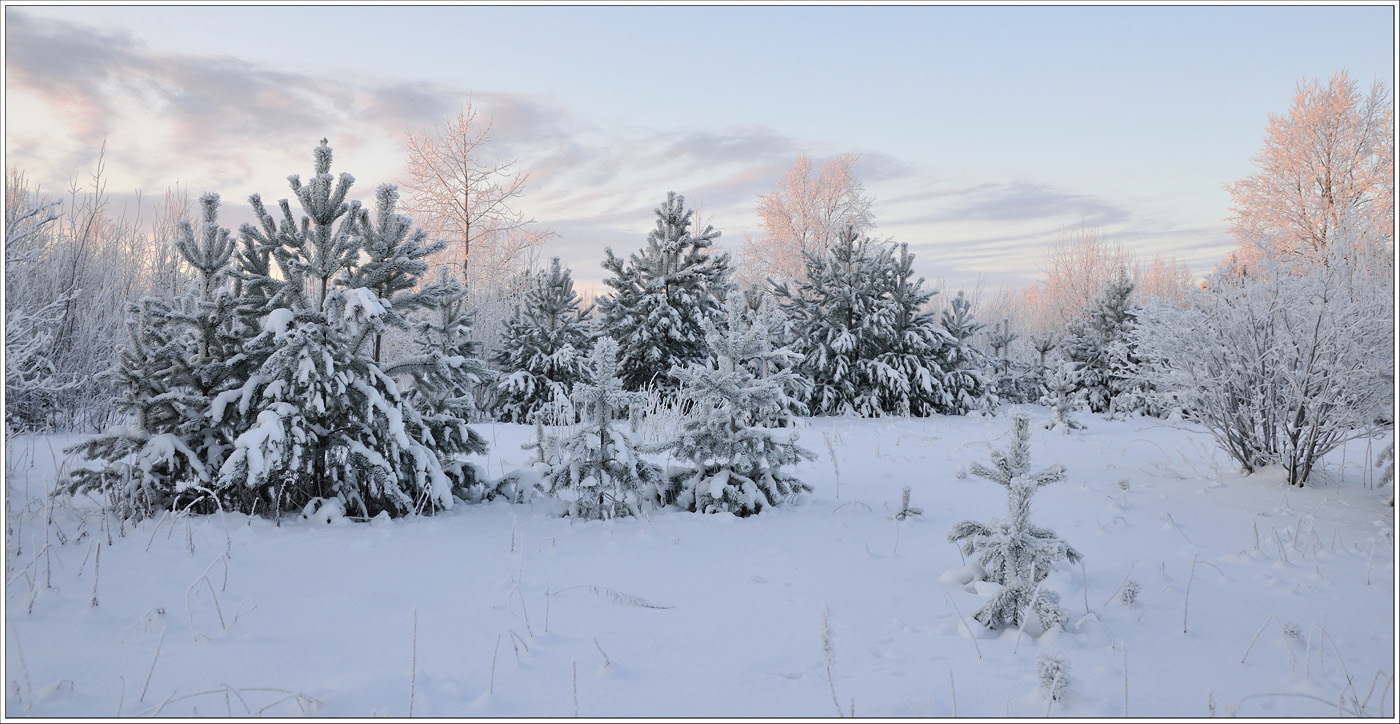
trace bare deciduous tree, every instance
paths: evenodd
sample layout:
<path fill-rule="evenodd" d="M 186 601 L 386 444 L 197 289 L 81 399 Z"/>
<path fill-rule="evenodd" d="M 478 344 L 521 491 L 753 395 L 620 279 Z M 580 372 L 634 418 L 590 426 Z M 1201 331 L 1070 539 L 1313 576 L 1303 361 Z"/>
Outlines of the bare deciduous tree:
<path fill-rule="evenodd" d="M 1044 263 L 1045 282 L 1040 292 L 1040 301 L 1056 327 L 1060 328 L 1084 314 L 1112 280 L 1123 270 L 1134 269 L 1134 262 L 1130 253 L 1122 244 L 1108 242 L 1097 227 L 1082 224 L 1078 229 L 1062 231 L 1058 240 L 1047 252 Z"/>
<path fill-rule="evenodd" d="M 853 168 L 859 157 L 851 154 L 844 154 L 828 160 L 814 176 L 812 161 L 805 155 L 799 155 L 791 168 L 774 189 L 759 196 L 757 209 L 762 225 L 762 233 L 756 237 L 746 234 L 742 253 L 741 280 L 745 286 L 759 286 L 768 277 L 780 283 L 799 278 L 805 271 L 802 252 L 822 254 L 848 225 L 858 233 L 864 233 L 875 227 L 871 198 L 865 194 L 863 184 L 854 175 Z"/>
<path fill-rule="evenodd" d="M 1283 259 L 1294 254 L 1319 258 L 1329 242 L 1328 230 L 1338 228 L 1344 218 L 1371 223 L 1393 245 L 1394 184 L 1393 119 L 1388 92 L 1380 81 L 1374 82 L 1368 95 L 1363 96 L 1344 70 L 1333 75 L 1324 87 L 1317 79 L 1299 82 L 1292 107 L 1286 115 L 1270 115 L 1263 146 L 1254 158 L 1258 171 L 1235 184 L 1226 186 L 1233 200 L 1232 227 L 1240 243 L 1238 260 L 1248 263 L 1258 247 Z"/>
<path fill-rule="evenodd" d="M 471 281 L 470 264 L 479 255 L 496 256 L 503 250 L 486 248 L 511 243 L 512 235 L 534 221 L 512 206 L 521 197 L 529 174 L 515 169 L 515 161 L 503 162 L 487 160 L 485 152 L 490 139 L 491 122 L 478 122 L 476 110 L 467 103 L 435 129 L 424 129 L 420 136 L 408 132 L 409 164 L 402 185 L 405 192 L 404 210 L 426 231 L 431 239 L 447 241 L 447 247 L 439 261 L 453 263 L 465 281 Z"/>

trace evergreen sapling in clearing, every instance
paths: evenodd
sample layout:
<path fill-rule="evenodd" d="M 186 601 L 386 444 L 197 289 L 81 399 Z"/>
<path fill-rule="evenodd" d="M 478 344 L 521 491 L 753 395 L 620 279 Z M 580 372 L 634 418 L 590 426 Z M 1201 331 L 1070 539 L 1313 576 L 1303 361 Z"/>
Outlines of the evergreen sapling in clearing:
<path fill-rule="evenodd" d="M 173 300 L 146 298 L 127 307 L 128 345 L 119 352 L 117 365 L 106 374 L 118 391 L 117 409 L 129 415 L 132 423 L 88 439 L 70 449 L 88 460 L 103 460 L 106 464 L 96 469 L 77 468 L 70 475 L 71 492 L 104 491 L 123 517 L 139 519 L 160 511 L 195 505 L 196 512 L 213 512 L 218 503 L 208 497 L 213 475 L 221 465 L 237 432 L 210 411 L 217 397 L 238 385 L 251 369 L 241 349 L 249 334 L 238 316 L 235 290 L 230 288 L 228 264 L 235 248 L 228 231 L 217 224 L 219 195 L 210 193 L 200 198 L 202 220 L 198 234 L 186 220 L 178 223 L 174 244 L 186 263 L 197 272 L 196 286 Z"/>
<path fill-rule="evenodd" d="M 1137 313 L 1132 302 L 1133 283 L 1129 280 L 1126 269 L 1120 268 L 1117 278 L 1108 284 L 1085 318 L 1072 321 L 1068 328 L 1064 346 L 1066 357 L 1076 363 L 1079 376 L 1077 387 L 1092 412 L 1137 411 L 1141 409 L 1150 390 L 1144 388 L 1137 371 L 1138 362 L 1129 335 L 1136 325 Z M 1118 396 L 1126 396 L 1120 403 Z"/>
<path fill-rule="evenodd" d="M 657 466 L 641 458 L 630 434 L 614 427 L 613 420 L 626 409 L 645 402 L 645 394 L 626 391 L 619 376 L 616 341 L 606 336 L 596 341 L 591 358 L 594 383 L 578 383 L 575 387 L 575 401 L 587 416 L 584 424 L 570 436 L 561 440 L 539 440 L 539 450 L 544 461 L 539 490 L 553 498 L 566 491 L 573 497 L 567 514 L 574 519 L 603 519 L 641 515 L 643 503 L 654 500 L 662 472 Z"/>
<path fill-rule="evenodd" d="M 1063 428 L 1062 432 L 1085 429 L 1084 425 L 1073 418 L 1072 413 L 1080 409 L 1083 405 L 1084 390 L 1079 387 L 1080 376 L 1076 363 L 1068 361 L 1062 361 L 1045 376 L 1043 393 L 1038 402 L 1052 410 L 1054 417 L 1044 425 L 1046 429 Z"/>
<path fill-rule="evenodd" d="M 886 292 L 885 272 L 891 265 L 891 250 L 859 235 L 849 226 L 822 256 L 803 251 L 806 273 L 793 290 L 786 284 L 772 284 L 773 292 L 791 323 L 791 332 L 803 359 L 796 370 L 814 382 L 807 402 L 813 415 L 851 414 L 868 417 L 883 413 L 882 400 L 896 395 L 882 394 L 889 385 L 908 384 L 901 374 L 878 359 L 889 347 L 890 330 L 894 327 L 897 311 Z"/>
<path fill-rule="evenodd" d="M 256 194 L 249 199 L 259 224 L 242 226 L 245 248 L 238 273 L 258 332 L 244 347 L 256 367 L 239 388 L 221 394 L 213 403 L 213 420 L 236 419 L 241 431 L 219 470 L 215 488 L 244 511 L 261 501 L 261 510 L 313 509 L 324 504 L 368 517 L 432 511 L 452 507 L 454 482 L 443 469 L 460 450 L 460 442 L 434 436 L 391 373 L 377 362 L 367 341 L 414 310 L 440 305 L 449 294 L 443 289 L 411 291 L 426 268 L 421 234 L 411 233 L 411 222 L 393 212 L 397 194 L 385 187 L 377 194 L 377 228 L 357 202 L 345 202 L 354 177 L 330 175 L 331 150 L 324 140 L 315 151 L 315 174 L 304 185 L 296 174 L 288 179 L 304 214 L 297 220 L 287 200 L 280 201 L 281 222 L 271 217 Z M 399 367 L 419 384 L 428 382 L 422 364 Z M 460 370 L 463 361 L 442 360 L 448 369 Z"/>
<path fill-rule="evenodd" d="M 572 394 L 574 385 L 590 378 L 586 357 L 592 348 L 591 307 L 579 312 L 580 300 L 574 289 L 569 269 L 561 266 L 559 258 L 554 257 L 548 270 L 543 270 L 536 276 L 506 327 L 503 336 L 506 343 L 493 359 L 502 374 L 496 383 L 497 394 L 496 411 L 499 418 L 512 422 L 529 422 L 537 413 L 549 409 L 554 400 L 567 400 Z M 554 422 L 572 423 L 571 419 Z"/>
<path fill-rule="evenodd" d="M 1059 594 L 1041 588 L 1040 584 L 1061 559 L 1076 562 L 1081 559 L 1080 553 L 1060 539 L 1050 530 L 1030 523 L 1030 498 L 1038 487 L 1064 480 L 1065 468 L 1058 465 L 1031 474 L 1029 455 L 1029 422 L 1023 415 L 1013 415 L 1011 440 L 1006 451 L 992 451 L 993 468 L 974 463 L 971 473 L 1007 488 L 1007 517 L 986 522 L 962 521 L 955 525 L 948 535 L 950 542 L 960 543 L 964 553 L 974 557 L 986 572 L 987 580 L 1004 587 L 973 615 L 975 619 L 993 629 L 1019 625 L 1028 613 L 1035 612 L 1043 629 L 1049 629 L 1066 621 L 1068 617 L 1058 608 Z"/>
<path fill-rule="evenodd" d="M 708 226 L 698 233 L 691 233 L 693 210 L 684 208 L 684 197 L 673 192 L 656 211 L 656 228 L 647 236 L 647 246 L 624 261 L 607 248 L 603 267 L 612 274 L 604 281 L 614 292 L 597 300 L 608 334 L 616 339 L 621 353 L 619 368 L 627 389 L 636 391 L 648 386 L 673 391 L 679 384 L 669 371 L 707 357 L 702 320 L 723 323 L 722 301 L 731 287 L 729 254 L 712 252 L 711 244 L 721 233 Z"/>
<path fill-rule="evenodd" d="M 971 344 L 971 338 L 982 330 L 986 325 L 973 319 L 972 304 L 960 290 L 941 314 L 941 326 L 952 341 L 944 347 L 943 367 L 947 380 L 946 387 L 951 395 L 951 401 L 942 412 L 946 414 L 964 414 L 977 408 L 994 406 L 996 402 L 984 374 L 990 363 L 986 354 Z"/>
<path fill-rule="evenodd" d="M 451 482 L 454 495 L 471 503 L 491 497 L 499 491 L 487 490 L 486 473 L 476 465 L 463 460 L 463 456 L 482 454 L 488 449 L 484 438 L 467 424 L 478 413 L 473 390 L 491 378 L 491 373 L 476 355 L 477 344 L 471 340 L 472 323 L 475 313 L 467 309 L 467 290 L 445 265 L 441 265 L 431 286 L 439 290 L 436 303 L 413 324 L 415 353 L 388 366 L 387 372 L 394 377 L 409 376 L 411 383 L 404 397 L 418 412 L 427 433 L 442 453 L 444 473 Z"/>
<path fill-rule="evenodd" d="M 925 309 L 936 290 L 923 290 L 923 278 L 914 278 L 912 265 L 914 256 L 908 252 L 907 244 L 898 244 L 898 253 L 881 257 L 886 263 L 883 276 L 893 310 L 892 322 L 883 345 L 884 351 L 877 357 L 876 380 L 880 386 L 881 408 L 888 413 L 924 417 L 936 413 L 948 413 L 959 409 L 952 371 L 948 358 L 952 339 L 938 324 L 933 314 Z"/>
<path fill-rule="evenodd" d="M 784 368 L 783 360 L 796 355 L 785 349 L 772 350 L 766 324 L 744 325 L 739 303 L 730 303 L 728 328 L 723 332 L 707 321 L 705 325 L 712 359 L 673 371 L 694 406 L 677 440 L 657 446 L 655 451 L 671 451 L 692 466 L 671 473 L 661 499 L 682 509 L 705 513 L 728 512 L 743 517 L 812 489 L 782 468 L 816 456 L 796 443 L 796 433 L 781 434 L 773 427 L 790 424 L 805 408 L 788 394 L 788 389 L 799 386 L 794 373 Z M 763 378 L 756 375 L 754 369 L 776 369 Z"/>

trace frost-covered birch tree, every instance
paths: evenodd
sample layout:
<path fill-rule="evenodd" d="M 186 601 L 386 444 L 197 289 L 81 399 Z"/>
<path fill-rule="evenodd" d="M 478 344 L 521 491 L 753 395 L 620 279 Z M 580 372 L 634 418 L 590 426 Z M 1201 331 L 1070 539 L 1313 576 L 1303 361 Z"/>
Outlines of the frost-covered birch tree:
<path fill-rule="evenodd" d="M 1284 258 L 1295 256 L 1318 258 L 1334 240 L 1334 232 L 1345 224 L 1357 230 L 1368 226 L 1365 234 L 1349 236 L 1347 242 L 1367 241 L 1393 245 L 1394 201 L 1394 156 L 1392 95 L 1378 79 L 1364 95 L 1346 71 L 1340 71 L 1323 84 L 1317 78 L 1300 81 L 1288 113 L 1270 116 L 1262 147 L 1253 159 L 1258 170 L 1240 181 L 1226 186 L 1232 201 L 1232 230 L 1239 241 L 1239 261 L 1249 266 L 1263 254 Z"/>
<path fill-rule="evenodd" d="M 794 281 L 804 274 L 804 253 L 822 255 L 833 245 L 848 225 L 863 235 L 875 227 L 871 200 L 853 169 L 859 156 L 844 153 L 829 160 L 814 172 L 813 162 L 805 155 L 799 155 L 790 169 L 772 190 L 759 195 L 757 210 L 763 230 L 756 236 L 746 234 L 741 255 L 740 271 L 741 281 L 745 287 L 765 288 L 767 278 L 783 284 Z"/>

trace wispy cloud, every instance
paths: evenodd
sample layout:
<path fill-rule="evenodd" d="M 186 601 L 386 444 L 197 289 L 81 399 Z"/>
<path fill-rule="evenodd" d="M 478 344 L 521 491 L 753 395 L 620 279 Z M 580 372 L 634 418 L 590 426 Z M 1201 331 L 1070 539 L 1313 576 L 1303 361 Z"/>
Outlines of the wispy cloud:
<path fill-rule="evenodd" d="M 489 152 L 496 160 L 515 160 L 532 174 L 523 206 L 540 221 L 574 229 L 598 239 L 614 228 L 647 228 L 651 211 L 669 189 L 685 193 L 712 212 L 741 210 L 751 216 L 753 197 L 781 173 L 799 149 L 796 140 L 773 129 L 758 126 L 715 130 L 606 129 L 593 127 L 569 112 L 539 97 L 410 81 L 334 77 L 289 71 L 230 57 L 200 57 L 154 52 L 138 38 L 63 21 L 37 18 L 11 9 L 7 31 L 7 88 L 65 125 L 64 129 L 13 127 L 9 146 L 13 164 L 48 174 L 50 188 L 88 171 L 104 138 L 108 146 L 108 172 L 126 183 L 156 189 L 180 182 L 221 190 L 235 204 L 253 190 L 277 198 L 289 172 L 305 173 L 311 145 L 328 136 L 337 150 L 337 167 L 362 177 L 360 192 L 399 175 L 404 162 L 406 133 L 429 131 L 466 102 L 477 108 L 479 121 L 492 124 Z M 877 155 L 878 168 L 894 168 L 896 161 Z"/>
<path fill-rule="evenodd" d="M 1126 221 L 1130 215 L 1127 210 L 1107 200 L 1084 194 L 1071 193 L 1048 184 L 1023 181 L 1006 183 L 986 183 L 964 188 L 930 189 L 921 194 L 908 194 L 897 199 L 900 203 L 921 205 L 927 210 L 904 220 L 911 223 L 984 222 L 1013 222 L 1072 217 L 1081 218 L 1091 225 L 1110 225 Z"/>
<path fill-rule="evenodd" d="M 362 198 L 378 184 L 399 177 L 406 159 L 406 133 L 428 131 L 466 102 L 491 124 L 490 160 L 515 160 L 532 174 L 520 208 L 559 233 L 550 251 L 576 266 L 581 284 L 598 279 L 603 246 L 624 253 L 639 246 L 653 222 L 652 211 L 670 189 L 685 194 L 725 234 L 720 243 L 736 250 L 744 232 L 756 229 L 755 197 L 778 181 L 798 153 L 808 152 L 817 164 L 842 151 L 861 155 L 855 171 L 875 197 L 880 233 L 912 244 L 925 276 L 991 274 L 1007 280 L 1033 278 L 1043 249 L 1064 228 L 1086 222 L 1117 238 L 1142 241 L 1197 265 L 1218 252 L 1223 234 L 1211 227 L 1178 228 L 1166 217 L 1144 212 L 1145 204 L 1124 202 L 1039 180 L 927 180 L 927 170 L 876 149 L 843 149 L 807 143 L 765 125 L 713 128 L 600 127 L 545 96 L 474 89 L 413 80 L 299 72 L 233 57 L 192 56 L 154 51 L 137 37 L 58 20 L 40 19 L 13 8 L 7 10 L 6 80 L 10 112 L 6 143 L 10 163 L 53 190 L 88 172 L 104 139 L 113 187 L 146 189 L 150 198 L 172 184 L 222 192 L 230 218 L 246 216 L 239 204 L 253 191 L 275 199 L 287 194 L 286 175 L 309 172 L 311 146 L 328 136 L 337 152 L 336 169 L 356 173 Z"/>

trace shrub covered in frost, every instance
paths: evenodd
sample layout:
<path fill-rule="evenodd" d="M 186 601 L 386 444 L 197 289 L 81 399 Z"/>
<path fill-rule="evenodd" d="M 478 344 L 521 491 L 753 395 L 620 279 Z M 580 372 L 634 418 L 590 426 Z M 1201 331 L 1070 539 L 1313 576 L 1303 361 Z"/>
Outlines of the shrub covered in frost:
<path fill-rule="evenodd" d="M 1329 244 L 1316 259 L 1274 260 L 1265 253 L 1255 265 L 1222 267 L 1181 308 L 1157 305 L 1144 310 L 1133 336 L 1163 407 L 1179 407 L 1185 416 L 1209 429 L 1220 447 L 1248 473 L 1268 464 L 1282 464 L 1291 484 L 1302 486 L 1324 456 L 1346 442 L 1393 425 L 1394 356 L 1394 255 L 1374 253 L 1392 243 L 1367 226 L 1351 230 L 1344 222 L 1328 234 Z"/>

